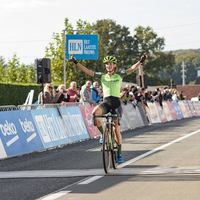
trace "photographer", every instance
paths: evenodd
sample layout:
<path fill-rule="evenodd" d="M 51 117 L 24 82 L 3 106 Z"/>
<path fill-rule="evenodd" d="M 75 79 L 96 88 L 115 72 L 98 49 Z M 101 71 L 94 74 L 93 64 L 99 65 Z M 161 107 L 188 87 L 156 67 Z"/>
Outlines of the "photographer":
<path fill-rule="evenodd" d="M 56 103 L 69 102 L 70 100 L 70 98 L 69 91 L 64 88 L 66 87 L 62 84 L 60 85 L 59 86 L 56 91 L 57 93 L 60 92 L 62 93 L 58 99 Z M 65 98 L 66 97 L 68 98 Z"/>
<path fill-rule="evenodd" d="M 45 86 L 44 90 L 44 94 L 42 95 L 41 96 L 41 104 L 51 104 L 56 103 L 62 94 L 62 91 L 59 91 L 55 96 L 54 92 L 53 85 L 52 83 L 47 83 Z"/>

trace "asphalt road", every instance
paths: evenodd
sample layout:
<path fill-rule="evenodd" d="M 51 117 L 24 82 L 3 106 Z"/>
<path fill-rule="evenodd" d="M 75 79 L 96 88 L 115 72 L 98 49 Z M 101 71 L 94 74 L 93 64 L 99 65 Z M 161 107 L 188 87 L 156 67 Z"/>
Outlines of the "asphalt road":
<path fill-rule="evenodd" d="M 120 165 L 117 170 L 110 170 L 109 174 L 105 174 L 103 168 L 101 147 L 97 139 L 91 139 L 37 153 L 33 153 L 3 160 L 0 161 L 0 199 L 24 200 L 39 199 L 82 199 L 102 199 L 106 198 L 111 199 L 137 199 L 141 200 L 170 199 L 176 200 L 183 199 L 200 199 L 200 122 L 200 117 L 194 117 L 192 118 L 184 119 L 160 124 L 156 124 L 128 131 L 122 133 L 123 139 L 123 148 L 124 163 Z"/>

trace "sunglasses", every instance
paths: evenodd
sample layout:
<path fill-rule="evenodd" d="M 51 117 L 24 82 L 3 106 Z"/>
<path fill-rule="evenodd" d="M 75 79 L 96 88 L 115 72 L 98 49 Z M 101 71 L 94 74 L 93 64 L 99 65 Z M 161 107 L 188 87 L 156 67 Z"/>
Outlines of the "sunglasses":
<path fill-rule="evenodd" d="M 53 89 L 53 87 L 49 86 L 49 88 Z"/>

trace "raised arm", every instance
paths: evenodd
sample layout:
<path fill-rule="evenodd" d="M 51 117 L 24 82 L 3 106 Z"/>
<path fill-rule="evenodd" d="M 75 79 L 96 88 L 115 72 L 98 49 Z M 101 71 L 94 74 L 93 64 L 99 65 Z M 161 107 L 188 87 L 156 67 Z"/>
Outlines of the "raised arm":
<path fill-rule="evenodd" d="M 76 58 L 72 55 L 71 54 L 70 62 L 74 62 L 75 65 L 82 71 L 87 74 L 91 76 L 93 75 L 93 71 L 90 70 L 79 63 L 77 62 Z"/>
<path fill-rule="evenodd" d="M 141 58 L 140 61 L 139 61 L 131 67 L 128 69 L 127 70 L 128 75 L 129 74 L 136 70 L 136 69 L 140 67 L 141 64 L 145 61 L 147 57 L 146 53 L 144 53 Z"/>

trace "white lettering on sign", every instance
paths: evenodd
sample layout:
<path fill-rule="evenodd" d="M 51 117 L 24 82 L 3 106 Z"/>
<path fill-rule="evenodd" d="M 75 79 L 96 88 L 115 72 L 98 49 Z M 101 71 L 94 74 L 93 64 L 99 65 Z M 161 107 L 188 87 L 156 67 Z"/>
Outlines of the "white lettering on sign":
<path fill-rule="evenodd" d="M 2 133 L 4 136 L 9 135 L 13 135 L 17 134 L 17 131 L 15 125 L 13 123 L 9 123 L 7 122 L 9 121 L 5 120 L 6 123 L 4 124 L 0 124 L 0 129 Z"/>
<path fill-rule="evenodd" d="M 84 49 L 96 49 L 96 45 L 84 45 Z"/>
<path fill-rule="evenodd" d="M 35 116 L 36 121 L 39 128 L 41 134 L 45 143 L 62 139 L 67 138 L 68 138 L 67 134 L 66 133 L 63 125 L 62 122 L 61 118 L 59 116 L 57 117 L 52 114 L 51 115 L 49 118 L 46 114 L 42 115 Z"/>
<path fill-rule="evenodd" d="M 27 121 L 26 117 L 24 122 L 22 122 L 19 118 L 19 121 L 23 131 L 26 132 L 34 132 L 35 130 L 33 125 L 31 121 Z"/>
<path fill-rule="evenodd" d="M 84 54 L 95 54 L 95 51 L 93 50 L 84 50 Z"/>
<path fill-rule="evenodd" d="M 68 40 L 68 50 L 69 54 L 83 54 L 83 40 Z"/>
<path fill-rule="evenodd" d="M 87 131 L 84 125 L 84 123 L 81 118 L 81 115 L 79 114 L 71 114 L 68 112 L 67 111 L 67 115 L 63 115 L 63 117 L 65 124 L 67 128 L 67 130 L 70 136 L 80 135 L 88 133 L 87 132 Z"/>
<path fill-rule="evenodd" d="M 90 44 L 90 40 L 86 40 L 85 38 L 84 43 L 85 44 Z"/>

